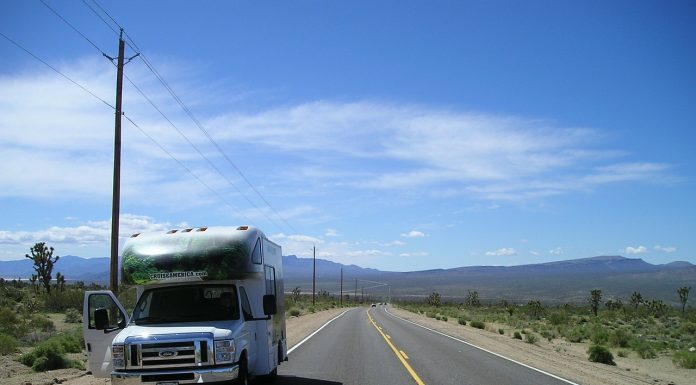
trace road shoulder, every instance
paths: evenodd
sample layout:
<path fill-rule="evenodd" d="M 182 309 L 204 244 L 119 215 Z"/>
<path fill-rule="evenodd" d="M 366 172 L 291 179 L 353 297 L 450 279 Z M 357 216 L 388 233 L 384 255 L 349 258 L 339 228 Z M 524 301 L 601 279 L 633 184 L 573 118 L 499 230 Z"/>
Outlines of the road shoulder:
<path fill-rule="evenodd" d="M 583 347 L 561 340 L 555 340 L 549 343 L 545 340 L 532 345 L 512 338 L 506 334 L 501 335 L 494 331 L 481 330 L 467 326 L 461 326 L 452 321 L 444 322 L 389 306 L 389 313 L 459 339 L 508 358 L 584 385 L 615 385 L 650 384 L 663 385 L 692 383 L 693 374 L 684 370 L 679 371 L 672 366 L 669 370 L 659 370 L 660 362 L 655 360 L 627 361 L 618 361 L 618 367 L 589 362 Z"/>

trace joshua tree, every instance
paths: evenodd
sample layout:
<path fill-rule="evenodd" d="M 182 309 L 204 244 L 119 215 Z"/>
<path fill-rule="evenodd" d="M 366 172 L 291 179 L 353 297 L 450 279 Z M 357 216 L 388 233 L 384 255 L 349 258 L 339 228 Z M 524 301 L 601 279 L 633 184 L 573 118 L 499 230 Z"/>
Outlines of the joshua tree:
<path fill-rule="evenodd" d="M 433 292 L 432 294 L 428 296 L 427 301 L 427 302 L 429 305 L 439 307 L 441 303 L 441 298 L 439 293 L 437 292 Z"/>
<path fill-rule="evenodd" d="M 682 287 L 677 289 L 677 291 L 679 295 L 681 304 L 682 304 L 682 315 L 684 315 L 685 311 L 685 307 L 688 300 L 689 293 L 691 289 L 691 287 Z"/>
<path fill-rule="evenodd" d="M 32 274 L 32 275 L 29 281 L 30 281 L 32 287 L 35 293 L 38 293 L 37 282 L 38 278 L 36 274 Z"/>
<path fill-rule="evenodd" d="M 591 307 L 591 309 L 594 315 L 597 316 L 598 308 L 601 301 L 602 295 L 602 291 L 599 289 L 594 289 L 590 292 L 590 296 L 589 300 Z"/>
<path fill-rule="evenodd" d="M 542 314 L 543 314 L 544 310 L 542 306 L 540 301 L 536 300 L 533 300 L 528 302 L 527 307 L 529 312 L 532 317 L 537 318 Z"/>
<path fill-rule="evenodd" d="M 291 297 L 293 301 L 293 302 L 297 303 L 298 302 L 300 298 L 301 290 L 299 287 L 295 287 L 292 291 L 291 293 Z"/>
<path fill-rule="evenodd" d="M 31 256 L 27 253 L 25 257 L 33 261 L 35 271 L 36 271 L 39 281 L 44 287 L 49 294 L 50 292 L 50 282 L 52 278 L 52 272 L 54 264 L 59 260 L 59 256 L 53 257 L 54 247 L 46 247 L 45 242 L 39 242 L 30 248 Z"/>
<path fill-rule="evenodd" d="M 56 288 L 57 288 L 62 292 L 64 291 L 65 281 L 65 276 L 58 272 L 56 276 Z"/>
<path fill-rule="evenodd" d="M 479 295 L 477 291 L 473 291 L 467 290 L 468 292 L 465 303 L 468 306 L 480 306 Z"/>
<path fill-rule="evenodd" d="M 643 298 L 641 294 L 639 292 L 635 291 L 634 291 L 630 298 L 630 303 L 633 305 L 635 310 L 637 310 L 638 306 L 642 303 L 643 303 Z"/>

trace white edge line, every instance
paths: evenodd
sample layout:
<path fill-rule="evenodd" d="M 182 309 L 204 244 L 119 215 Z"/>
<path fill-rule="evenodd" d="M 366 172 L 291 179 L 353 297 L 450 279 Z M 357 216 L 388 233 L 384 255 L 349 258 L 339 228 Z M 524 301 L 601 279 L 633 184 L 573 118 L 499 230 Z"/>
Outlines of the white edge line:
<path fill-rule="evenodd" d="M 393 317 L 438 334 L 475 348 L 504 359 L 514 363 L 559 380 L 573 385 L 579 385 L 579 384 L 558 376 L 534 367 L 515 360 L 489 350 L 452 336 L 433 329 L 427 327 L 393 314 L 388 311 L 386 307 L 384 309 L 386 313 Z"/>
<path fill-rule="evenodd" d="M 337 316 L 328 321 L 318 329 L 305 338 L 301 341 L 288 350 L 287 354 L 289 355 L 291 353 L 316 334 L 328 325 L 333 321 L 345 314 L 347 312 L 351 310 L 352 309 L 347 309 Z"/>

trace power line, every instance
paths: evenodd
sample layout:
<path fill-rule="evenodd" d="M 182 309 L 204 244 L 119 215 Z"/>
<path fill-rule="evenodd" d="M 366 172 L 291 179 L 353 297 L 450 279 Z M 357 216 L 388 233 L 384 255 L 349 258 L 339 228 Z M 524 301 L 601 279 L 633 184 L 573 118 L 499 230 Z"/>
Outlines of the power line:
<path fill-rule="evenodd" d="M 86 92 L 112 109 L 115 110 L 115 107 L 111 104 L 88 89 L 82 85 L 72 79 L 27 49 L 0 31 L 0 35 L 17 47 L 58 74 L 80 88 Z"/>
<path fill-rule="evenodd" d="M 260 199 L 273 211 L 275 215 L 293 231 L 299 233 L 270 203 L 251 182 L 241 170 L 229 157 L 223 150 L 183 101 L 161 75 L 139 47 L 132 37 L 125 32 L 126 37 L 129 41 L 128 44 L 133 50 L 141 53 L 140 57 L 143 62 L 163 86 L 170 94 L 183 110 L 206 137 L 221 154 L 224 158 L 235 170 Z M 95 0 L 92 0 L 99 9 L 106 14 L 109 19 L 121 29 L 121 25 Z M 248 200 L 244 194 L 239 192 Z"/>
<path fill-rule="evenodd" d="M 83 4 L 89 8 L 98 18 L 102 20 L 102 22 L 118 36 L 119 36 L 119 32 L 110 24 L 90 5 L 84 0 L 82 0 Z"/>
<path fill-rule="evenodd" d="M 168 151 L 158 142 L 128 116 L 124 112 L 124 117 L 144 135 L 149 139 L 166 154 L 176 162 L 200 183 L 216 195 L 219 199 L 240 216 L 242 217 L 251 223 L 252 221 L 238 209 L 206 183 L 172 154 Z M 64 78 L 81 89 L 106 105 L 111 109 L 115 111 L 115 107 L 79 83 L 63 73 L 9 37 L 0 31 L 0 35 L 14 45 Z"/>
<path fill-rule="evenodd" d="M 53 13 L 65 23 L 77 33 L 81 36 L 90 44 L 96 49 L 104 55 L 106 55 L 103 50 L 102 50 L 91 40 L 85 35 L 81 32 L 62 16 L 45 2 L 44 0 L 39 0 L 41 3 Z"/>
<path fill-rule="evenodd" d="M 130 83 L 149 103 L 189 144 L 200 156 L 241 195 L 245 198 L 245 200 L 255 208 L 271 222 L 275 222 L 270 218 L 256 204 L 243 194 L 243 193 L 214 163 L 191 141 L 189 137 L 185 135 L 183 131 L 179 129 L 149 97 L 126 75 L 125 76 Z"/>
<path fill-rule="evenodd" d="M 111 19 L 112 22 L 117 25 L 119 29 L 123 29 L 123 27 L 101 6 L 96 0 L 92 0 L 95 5 L 105 14 L 106 14 L 109 19 Z"/>
<path fill-rule="evenodd" d="M 219 193 L 207 184 L 182 162 L 175 157 L 150 135 L 145 131 L 128 116 L 124 113 L 124 117 L 145 136 L 164 152 L 166 154 L 175 161 L 191 175 L 200 183 L 207 188 L 221 200 L 229 207 L 234 211 L 251 223 L 252 221 L 238 209 L 229 202 Z"/>

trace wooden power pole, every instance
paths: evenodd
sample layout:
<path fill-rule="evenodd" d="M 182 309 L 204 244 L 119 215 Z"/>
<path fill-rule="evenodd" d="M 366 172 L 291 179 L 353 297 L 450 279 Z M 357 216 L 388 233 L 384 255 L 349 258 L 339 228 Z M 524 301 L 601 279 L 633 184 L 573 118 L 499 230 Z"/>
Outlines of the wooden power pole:
<path fill-rule="evenodd" d="M 119 38 L 119 49 L 117 61 L 117 79 L 116 98 L 115 121 L 114 152 L 113 186 L 112 203 L 111 245 L 110 256 L 110 288 L 114 293 L 118 292 L 118 244 L 119 226 L 120 204 L 120 174 L 121 152 L 121 133 L 122 99 L 123 74 L 125 43 L 123 39 L 123 30 L 121 30 L 121 34 Z"/>
<path fill-rule="evenodd" d="M 316 265 L 316 248 L 317 247 L 313 246 L 313 291 L 312 300 L 313 308 L 315 305 L 315 289 Z"/>
<path fill-rule="evenodd" d="M 340 284 L 340 305 L 342 308 L 343 290 L 343 269 L 341 266 L 341 270 L 340 279 L 341 277 Z"/>
<path fill-rule="evenodd" d="M 110 288 L 114 293 L 118 292 L 118 247 L 120 204 L 120 175 L 121 153 L 121 118 L 123 114 L 122 107 L 123 69 L 126 64 L 139 55 L 139 53 L 125 61 L 124 57 L 125 49 L 125 42 L 123 39 L 123 29 L 120 30 L 118 57 L 114 58 L 103 55 L 112 61 L 116 61 L 117 72 L 115 118 L 114 155 L 113 185 L 112 204 L 111 242 L 110 247 Z"/>

